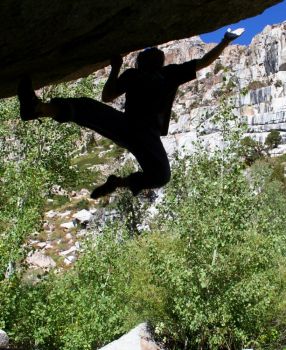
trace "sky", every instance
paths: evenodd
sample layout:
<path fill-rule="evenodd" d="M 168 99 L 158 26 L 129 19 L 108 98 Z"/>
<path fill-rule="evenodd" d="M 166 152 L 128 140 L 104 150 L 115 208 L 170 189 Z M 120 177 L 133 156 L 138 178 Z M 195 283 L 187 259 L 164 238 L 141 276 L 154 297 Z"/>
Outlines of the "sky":
<path fill-rule="evenodd" d="M 200 36 L 204 42 L 219 42 L 222 38 L 227 28 L 236 29 L 241 27 L 246 29 L 244 34 L 239 38 L 234 41 L 235 44 L 248 45 L 251 41 L 254 36 L 262 31 L 266 25 L 271 24 L 275 24 L 280 23 L 286 20 L 286 0 L 285 0 L 277 5 L 271 7 L 266 10 L 260 15 L 246 19 L 234 24 L 223 27 L 213 32 L 201 35 Z"/>

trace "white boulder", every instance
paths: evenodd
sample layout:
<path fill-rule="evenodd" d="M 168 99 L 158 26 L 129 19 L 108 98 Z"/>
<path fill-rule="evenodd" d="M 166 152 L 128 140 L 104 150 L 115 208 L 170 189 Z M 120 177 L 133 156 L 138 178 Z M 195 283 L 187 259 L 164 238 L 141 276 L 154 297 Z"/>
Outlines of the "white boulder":
<path fill-rule="evenodd" d="M 75 227 L 75 225 L 74 221 L 72 221 L 70 222 L 63 223 L 59 226 L 62 228 L 67 229 L 71 229 Z"/>
<path fill-rule="evenodd" d="M 66 256 L 73 253 L 73 252 L 77 251 L 77 247 L 76 246 L 72 246 L 70 249 L 60 252 L 59 255 L 64 256 Z"/>
<path fill-rule="evenodd" d="M 125 335 L 100 349 L 98 350 L 164 350 L 153 341 L 151 336 L 149 332 L 148 333 L 148 328 L 146 323 L 142 323 Z"/>
<path fill-rule="evenodd" d="M 89 211 L 85 209 L 82 210 L 74 214 L 73 217 L 74 218 L 80 222 L 81 223 L 87 223 L 91 220 L 92 216 L 92 213 Z"/>
<path fill-rule="evenodd" d="M 56 267 L 56 263 L 55 262 L 51 257 L 47 256 L 42 253 L 38 251 L 37 251 L 31 255 L 27 257 L 27 260 L 28 264 L 39 267 L 44 268 L 52 268 Z"/>
<path fill-rule="evenodd" d="M 3 348 L 7 348 L 9 344 L 9 338 L 6 332 L 0 329 L 0 349 Z"/>
<path fill-rule="evenodd" d="M 65 265 L 69 266 L 70 265 L 76 261 L 76 256 L 72 256 L 74 255 L 70 256 L 69 256 L 64 259 L 64 261 Z"/>

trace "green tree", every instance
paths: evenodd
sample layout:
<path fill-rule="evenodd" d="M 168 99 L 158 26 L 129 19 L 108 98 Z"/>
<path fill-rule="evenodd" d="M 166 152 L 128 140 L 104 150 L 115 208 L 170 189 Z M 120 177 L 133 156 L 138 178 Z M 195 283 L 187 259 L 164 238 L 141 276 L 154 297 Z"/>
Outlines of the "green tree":
<path fill-rule="evenodd" d="M 241 141 L 241 143 L 242 149 L 241 147 L 242 155 L 243 159 L 244 157 L 245 164 L 249 166 L 253 164 L 256 160 L 261 159 L 264 157 L 264 148 L 262 144 L 254 140 L 249 136 L 245 136 Z"/>
<path fill-rule="evenodd" d="M 266 145 L 271 149 L 278 147 L 282 140 L 282 138 L 279 131 L 277 130 L 271 130 L 269 134 L 267 136 L 265 141 L 265 145 Z"/>

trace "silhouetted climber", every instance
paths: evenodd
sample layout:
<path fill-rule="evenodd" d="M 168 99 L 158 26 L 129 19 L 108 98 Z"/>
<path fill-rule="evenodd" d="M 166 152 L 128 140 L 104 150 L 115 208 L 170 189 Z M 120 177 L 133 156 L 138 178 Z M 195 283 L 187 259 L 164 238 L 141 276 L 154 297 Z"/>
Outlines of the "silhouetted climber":
<path fill-rule="evenodd" d="M 90 98 L 54 98 L 48 103 L 44 103 L 35 95 L 30 79 L 25 79 L 20 82 L 18 89 L 18 95 L 20 103 L 20 115 L 23 120 L 32 120 L 44 116 L 51 117 L 60 123 L 67 122 L 74 122 L 81 126 L 89 128 L 110 139 L 122 147 L 126 148 L 135 156 L 143 171 L 135 172 L 126 177 L 119 177 L 111 174 L 105 183 L 97 188 L 92 192 L 91 197 L 96 198 L 111 193 L 119 187 L 128 187 L 135 196 L 142 190 L 161 187 L 168 183 L 171 175 L 169 163 L 166 152 L 159 137 L 167 135 L 173 102 L 178 86 L 196 78 L 196 71 L 208 66 L 219 56 L 227 45 L 243 33 L 243 28 L 235 31 L 228 30 L 220 43 L 201 58 L 192 60 L 182 64 L 172 64 L 164 67 L 164 52 L 154 47 L 138 53 L 136 68 L 129 69 L 119 76 L 122 60 L 120 56 L 111 59 L 111 71 L 102 93 L 102 102 L 110 102 L 125 93 L 126 94 L 125 113 L 121 112 L 109 106 Z"/>

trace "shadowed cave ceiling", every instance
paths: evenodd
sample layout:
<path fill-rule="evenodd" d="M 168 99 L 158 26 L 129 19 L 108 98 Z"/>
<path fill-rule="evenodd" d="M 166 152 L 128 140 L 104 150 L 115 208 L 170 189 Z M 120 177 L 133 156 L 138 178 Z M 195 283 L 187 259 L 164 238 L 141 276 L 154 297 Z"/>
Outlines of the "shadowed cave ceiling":
<path fill-rule="evenodd" d="M 71 80 L 88 74 L 109 64 L 109 58 L 116 54 L 123 54 L 146 47 L 163 43 L 171 40 L 180 39 L 212 31 L 227 24 L 234 23 L 242 19 L 260 14 L 267 8 L 282 1 L 279 0 L 220 0 L 214 1 L 206 0 L 84 0 L 0 0 L 0 66 L 0 98 L 14 95 L 20 78 L 24 75 L 31 75 L 36 89 L 51 83 Z"/>

